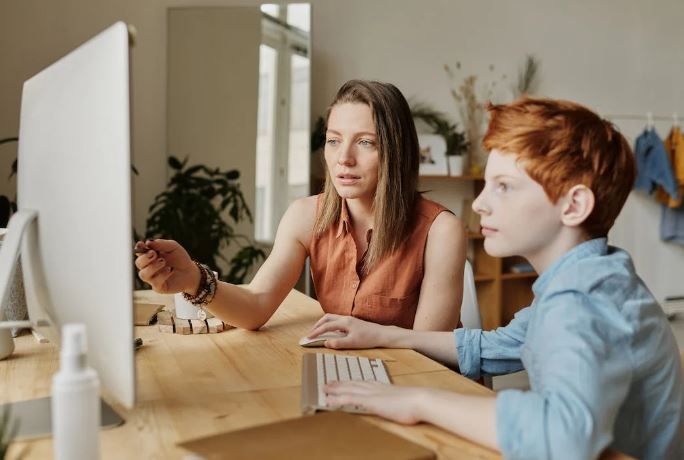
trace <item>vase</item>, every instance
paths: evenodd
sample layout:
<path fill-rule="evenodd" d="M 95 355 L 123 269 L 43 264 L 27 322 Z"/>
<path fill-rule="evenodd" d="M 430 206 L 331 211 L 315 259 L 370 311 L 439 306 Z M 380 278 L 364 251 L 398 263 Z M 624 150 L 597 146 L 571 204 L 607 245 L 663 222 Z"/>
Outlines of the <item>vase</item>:
<path fill-rule="evenodd" d="M 464 172 L 464 155 L 451 155 L 447 157 L 448 161 L 449 173 L 450 176 L 462 176 Z"/>

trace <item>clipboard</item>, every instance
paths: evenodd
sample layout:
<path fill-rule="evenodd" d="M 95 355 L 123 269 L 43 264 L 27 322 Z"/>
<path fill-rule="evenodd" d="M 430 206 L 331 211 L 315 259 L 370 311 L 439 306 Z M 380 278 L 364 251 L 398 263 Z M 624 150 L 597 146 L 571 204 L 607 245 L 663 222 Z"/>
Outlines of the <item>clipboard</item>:
<path fill-rule="evenodd" d="M 225 458 L 237 460 L 297 458 L 301 460 L 318 459 L 335 460 L 369 458 L 380 460 L 427 460 L 436 459 L 436 454 L 429 449 L 378 427 L 364 420 L 360 417 L 342 412 L 325 412 L 320 413 L 187 441 L 177 444 L 182 447 L 207 460 Z"/>

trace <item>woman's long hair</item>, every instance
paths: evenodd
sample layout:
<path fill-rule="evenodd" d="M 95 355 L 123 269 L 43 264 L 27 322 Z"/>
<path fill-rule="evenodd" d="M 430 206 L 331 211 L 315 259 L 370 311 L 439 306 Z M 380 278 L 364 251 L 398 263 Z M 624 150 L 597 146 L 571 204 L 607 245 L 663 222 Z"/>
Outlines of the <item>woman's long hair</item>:
<path fill-rule="evenodd" d="M 379 162 L 377 187 L 373 202 L 374 226 L 372 241 L 364 258 L 362 271 L 366 273 L 385 256 L 397 249 L 406 238 L 411 229 L 414 205 L 418 195 L 417 190 L 419 162 L 419 146 L 415 126 L 409 105 L 399 90 L 392 84 L 374 81 L 350 80 L 341 87 L 326 114 L 326 125 L 333 107 L 338 104 L 347 103 L 359 103 L 368 105 L 372 110 L 378 143 Z M 329 172 L 326 167 L 326 178 L 321 207 L 316 219 L 315 232 L 319 236 L 330 226 L 339 221 L 341 211 L 342 201 L 333 184 Z"/>

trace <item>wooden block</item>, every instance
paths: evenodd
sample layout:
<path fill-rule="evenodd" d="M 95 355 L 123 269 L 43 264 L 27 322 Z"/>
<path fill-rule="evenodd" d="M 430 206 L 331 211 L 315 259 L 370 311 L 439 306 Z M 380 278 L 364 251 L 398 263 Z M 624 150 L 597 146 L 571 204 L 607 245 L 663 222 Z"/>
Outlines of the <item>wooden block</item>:
<path fill-rule="evenodd" d="M 39 332 L 34 329 L 31 329 L 32 334 L 35 339 L 38 343 L 49 343 L 49 340 Z"/>
<path fill-rule="evenodd" d="M 175 330 L 176 334 L 180 334 L 185 335 L 192 334 L 192 328 L 190 324 L 189 320 L 183 320 L 176 318 L 175 319 Z"/>
<path fill-rule="evenodd" d="M 174 333 L 174 326 L 172 325 L 163 325 L 161 324 L 157 327 L 159 327 L 159 331 L 163 333 Z"/>
<path fill-rule="evenodd" d="M 158 324 L 163 325 L 169 325 L 173 326 L 174 324 L 173 315 L 171 312 L 167 311 L 161 311 L 157 313 L 157 318 Z"/>
<path fill-rule="evenodd" d="M 207 329 L 207 325 L 205 321 L 199 320 L 189 320 L 191 324 L 192 328 L 192 333 L 195 334 L 205 334 L 208 332 Z"/>
<path fill-rule="evenodd" d="M 222 321 L 215 317 L 214 317 L 206 320 L 206 321 L 208 328 L 208 332 L 211 333 L 219 333 L 223 331 L 224 329 L 224 324 Z"/>

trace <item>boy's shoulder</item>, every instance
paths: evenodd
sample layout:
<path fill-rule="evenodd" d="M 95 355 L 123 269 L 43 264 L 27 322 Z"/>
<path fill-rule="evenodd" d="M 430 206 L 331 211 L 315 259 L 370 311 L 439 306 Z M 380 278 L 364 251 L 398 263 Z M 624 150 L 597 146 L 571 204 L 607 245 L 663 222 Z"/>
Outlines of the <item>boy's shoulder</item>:
<path fill-rule="evenodd" d="M 630 256 L 627 252 L 617 247 L 607 246 L 606 253 L 594 254 L 573 260 L 565 264 L 557 271 L 549 282 L 545 293 L 553 293 L 557 291 L 575 290 L 589 294 L 606 290 L 611 292 L 617 289 L 622 289 L 642 283 L 635 271 L 634 265 Z"/>
<path fill-rule="evenodd" d="M 656 314 L 661 312 L 656 301 L 636 272 L 631 258 L 627 252 L 619 248 L 608 246 L 605 253 L 597 254 L 571 261 L 558 270 L 550 280 L 539 300 L 540 305 L 545 305 L 546 311 L 554 310 L 562 315 L 566 313 L 577 318 L 585 316 L 588 321 L 592 318 L 603 317 L 616 325 L 630 323 L 640 316 L 637 311 L 645 309 Z"/>

